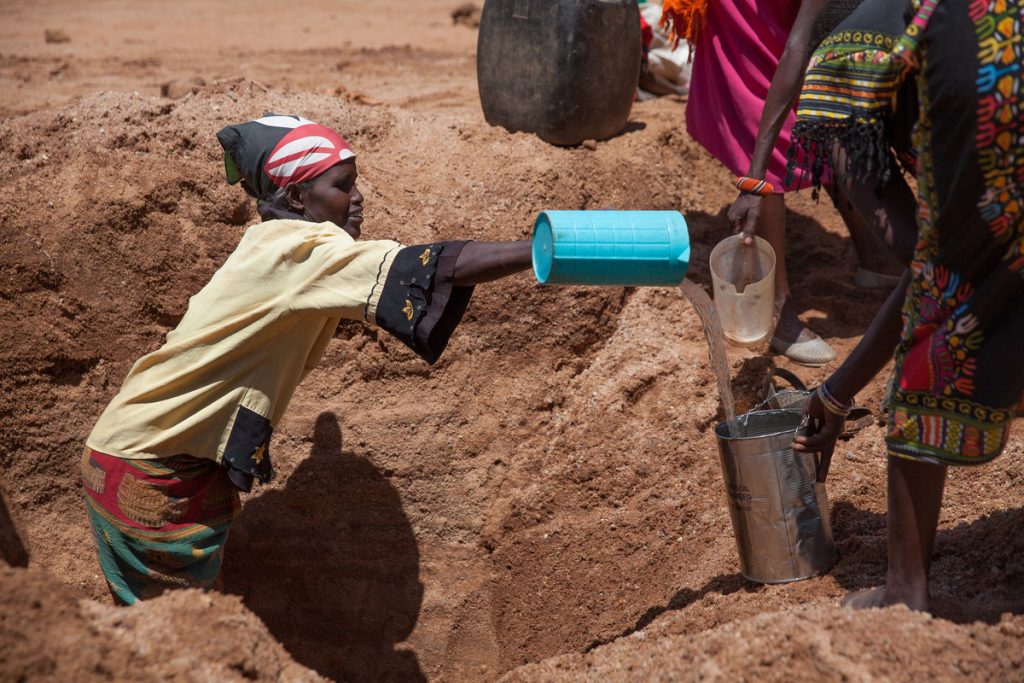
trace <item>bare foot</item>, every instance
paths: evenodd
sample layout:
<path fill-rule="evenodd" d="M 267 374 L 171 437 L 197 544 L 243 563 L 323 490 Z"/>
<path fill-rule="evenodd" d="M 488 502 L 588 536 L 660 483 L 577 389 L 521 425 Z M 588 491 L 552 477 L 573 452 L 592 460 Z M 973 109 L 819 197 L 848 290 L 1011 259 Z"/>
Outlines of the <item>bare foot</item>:
<path fill-rule="evenodd" d="M 905 605 L 910 609 L 916 611 L 929 612 L 928 597 L 901 596 L 883 586 L 874 588 L 857 591 L 846 595 L 841 601 L 842 606 L 854 610 L 859 610 L 886 607 L 899 604 Z"/>

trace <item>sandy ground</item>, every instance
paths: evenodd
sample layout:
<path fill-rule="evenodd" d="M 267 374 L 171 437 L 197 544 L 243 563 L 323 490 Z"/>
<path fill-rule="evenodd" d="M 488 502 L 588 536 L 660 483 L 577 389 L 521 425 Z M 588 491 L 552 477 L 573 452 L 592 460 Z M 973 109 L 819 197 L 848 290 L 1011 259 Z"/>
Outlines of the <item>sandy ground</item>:
<path fill-rule="evenodd" d="M 722 213 L 732 198 L 728 173 L 686 137 L 681 99 L 637 103 L 628 133 L 590 148 L 565 149 L 485 125 L 475 90 L 475 31 L 450 21 L 457 2 L 241 2 L 8 2 L 0 3 L 0 292 L 0 493 L 0 552 L 14 568 L 0 573 L 0 680 L 245 679 L 432 680 L 637 680 L 1023 680 L 1024 624 L 1024 433 L 1015 430 L 1006 455 L 993 466 L 951 472 L 937 541 L 934 619 L 896 609 L 854 615 L 836 606 L 842 593 L 879 583 L 884 573 L 884 428 L 876 423 L 839 445 L 828 488 L 840 561 L 828 576 L 781 586 L 755 586 L 740 577 L 712 430 L 722 418 L 698 320 L 675 289 L 540 288 L 526 275 L 480 289 L 442 362 L 429 368 L 394 340 L 360 324 L 343 324 L 274 436 L 278 480 L 248 496 L 226 553 L 223 594 L 178 593 L 129 611 L 109 607 L 79 496 L 76 465 L 85 435 L 136 357 L 155 348 L 256 216 L 249 200 L 222 181 L 216 129 L 269 111 L 299 113 L 341 129 L 357 149 L 367 218 L 363 234 L 415 243 L 447 238 L 525 238 L 538 210 L 560 208 L 679 209 L 688 217 L 694 247 L 693 279 L 706 283 L 709 248 L 728 231 Z M 806 320 L 844 354 L 855 344 L 883 297 L 853 287 L 854 251 L 832 207 L 799 195 L 790 202 L 790 269 Z M 763 373 L 782 360 L 757 349 L 728 349 L 740 409 L 756 404 Z M 859 397 L 877 410 L 884 376 Z M 64 32 L 69 42 L 46 43 L 44 30 Z M 797 368 L 810 383 L 828 374 Z"/>

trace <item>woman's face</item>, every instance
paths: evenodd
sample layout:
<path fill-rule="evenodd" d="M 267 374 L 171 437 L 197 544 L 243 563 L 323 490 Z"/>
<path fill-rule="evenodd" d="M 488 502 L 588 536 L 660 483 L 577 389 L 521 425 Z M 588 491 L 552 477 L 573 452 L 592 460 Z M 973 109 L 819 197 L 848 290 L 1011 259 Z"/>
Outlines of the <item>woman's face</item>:
<path fill-rule="evenodd" d="M 309 219 L 316 222 L 330 221 L 339 226 L 356 240 L 360 237 L 363 219 L 362 196 L 356 186 L 357 174 L 355 160 L 351 159 L 334 166 L 315 179 L 307 190 L 300 192 L 299 197 L 303 214 Z"/>

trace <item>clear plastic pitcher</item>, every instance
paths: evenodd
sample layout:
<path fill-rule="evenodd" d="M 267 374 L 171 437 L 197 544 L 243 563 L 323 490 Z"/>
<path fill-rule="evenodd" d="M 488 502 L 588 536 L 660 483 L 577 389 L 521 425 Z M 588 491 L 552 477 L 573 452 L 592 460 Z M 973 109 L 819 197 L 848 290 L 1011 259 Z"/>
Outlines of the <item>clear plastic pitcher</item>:
<path fill-rule="evenodd" d="M 753 245 L 743 245 L 743 235 L 733 235 L 720 242 L 711 252 L 710 261 L 714 300 L 726 340 L 743 345 L 761 342 L 773 330 L 774 314 L 774 281 L 776 257 L 770 245 L 764 239 L 756 237 Z"/>

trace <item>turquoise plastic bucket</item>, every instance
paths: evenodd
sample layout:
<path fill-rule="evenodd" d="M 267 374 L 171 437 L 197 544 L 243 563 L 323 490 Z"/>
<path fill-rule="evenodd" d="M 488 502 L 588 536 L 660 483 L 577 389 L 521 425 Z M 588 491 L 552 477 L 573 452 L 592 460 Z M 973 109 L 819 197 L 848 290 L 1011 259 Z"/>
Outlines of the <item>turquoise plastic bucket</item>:
<path fill-rule="evenodd" d="M 690 253 L 689 237 L 685 218 L 677 211 L 626 211 L 596 210 L 592 211 L 546 211 L 539 214 L 534 225 L 532 248 L 533 267 L 537 280 L 542 284 L 555 285 L 674 286 L 681 282 L 688 269 Z"/>

